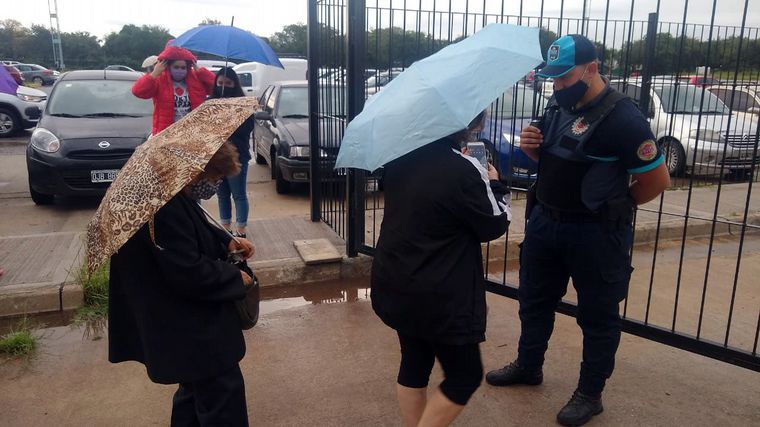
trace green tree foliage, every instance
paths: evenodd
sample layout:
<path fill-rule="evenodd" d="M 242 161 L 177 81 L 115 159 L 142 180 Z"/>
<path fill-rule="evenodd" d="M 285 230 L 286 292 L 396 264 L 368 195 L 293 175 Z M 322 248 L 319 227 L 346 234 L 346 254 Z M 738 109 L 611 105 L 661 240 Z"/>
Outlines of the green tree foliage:
<path fill-rule="evenodd" d="M 124 64 L 138 70 L 143 60 L 148 56 L 159 54 L 164 48 L 167 42 L 174 37 L 165 28 L 157 26 L 145 26 L 125 25 L 118 34 L 113 32 L 106 36 L 103 48 L 103 56 L 107 64 Z M 64 58 L 66 58 L 66 48 L 64 45 Z"/>
<path fill-rule="evenodd" d="M 269 38 L 269 44 L 276 53 L 283 54 L 291 54 L 305 57 L 307 53 L 307 25 L 302 23 L 298 23 L 285 26 L 282 30 L 276 33 Z"/>

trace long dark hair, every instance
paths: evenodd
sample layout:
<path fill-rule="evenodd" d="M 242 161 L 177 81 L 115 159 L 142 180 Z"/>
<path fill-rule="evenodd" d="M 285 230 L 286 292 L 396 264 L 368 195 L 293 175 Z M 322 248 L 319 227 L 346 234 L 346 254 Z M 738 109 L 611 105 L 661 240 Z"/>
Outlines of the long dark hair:
<path fill-rule="evenodd" d="M 213 91 L 211 98 L 218 98 L 241 97 L 245 96 L 241 86 L 239 78 L 236 72 L 230 67 L 222 67 L 216 74 Z M 234 82 L 234 88 L 216 86 L 216 83 L 220 76 L 226 77 Z"/>

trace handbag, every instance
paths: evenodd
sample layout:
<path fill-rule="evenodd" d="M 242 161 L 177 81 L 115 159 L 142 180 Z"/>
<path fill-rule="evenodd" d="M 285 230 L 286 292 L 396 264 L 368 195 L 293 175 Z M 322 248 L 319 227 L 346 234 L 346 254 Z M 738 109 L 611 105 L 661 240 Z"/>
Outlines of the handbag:
<path fill-rule="evenodd" d="M 252 284 L 246 287 L 246 292 L 245 297 L 234 302 L 241 324 L 241 329 L 246 330 L 253 328 L 256 324 L 258 320 L 260 308 L 260 288 L 258 280 L 246 260 L 242 259 L 233 253 L 229 256 L 227 261 L 234 265 L 242 271 L 249 275 L 252 279 Z"/>
<path fill-rule="evenodd" d="M 258 280 L 246 260 L 242 258 L 236 253 L 229 253 L 227 261 L 250 276 L 252 280 L 252 284 L 246 287 L 246 292 L 245 297 L 234 302 L 243 331 L 253 328 L 257 323 L 260 311 L 259 307 L 260 303 L 260 288 Z M 227 230 L 207 211 L 206 211 L 199 202 L 197 205 L 205 215 L 209 219 L 220 229 L 229 234 L 233 240 L 237 240 L 235 236 Z"/>

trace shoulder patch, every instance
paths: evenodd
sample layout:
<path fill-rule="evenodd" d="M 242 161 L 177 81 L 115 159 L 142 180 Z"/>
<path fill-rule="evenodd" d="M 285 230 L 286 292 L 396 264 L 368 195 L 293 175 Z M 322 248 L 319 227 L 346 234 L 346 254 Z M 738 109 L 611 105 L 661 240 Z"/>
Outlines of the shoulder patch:
<path fill-rule="evenodd" d="M 651 161 L 656 157 L 657 153 L 657 148 L 655 142 L 650 139 L 646 140 L 640 144 L 637 150 L 637 157 L 643 161 Z"/>

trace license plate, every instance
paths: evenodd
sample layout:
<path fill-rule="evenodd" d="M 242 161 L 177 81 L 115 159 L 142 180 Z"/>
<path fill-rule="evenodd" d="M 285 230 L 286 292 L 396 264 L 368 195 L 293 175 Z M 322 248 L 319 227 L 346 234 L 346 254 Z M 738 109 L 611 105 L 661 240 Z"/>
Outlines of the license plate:
<path fill-rule="evenodd" d="M 91 182 L 94 183 L 112 182 L 114 181 L 119 170 L 115 169 L 116 170 L 95 170 L 91 171 Z"/>

